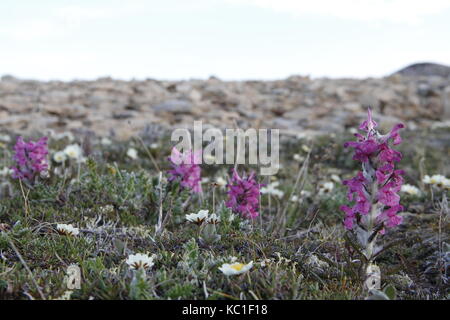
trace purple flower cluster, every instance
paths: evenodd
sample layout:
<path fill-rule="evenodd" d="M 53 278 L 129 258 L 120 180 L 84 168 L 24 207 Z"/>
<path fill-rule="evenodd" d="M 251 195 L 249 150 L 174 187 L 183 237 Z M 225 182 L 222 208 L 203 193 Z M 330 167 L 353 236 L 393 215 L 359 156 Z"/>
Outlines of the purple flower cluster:
<path fill-rule="evenodd" d="M 405 173 L 401 170 L 395 170 L 395 163 L 400 161 L 402 157 L 401 153 L 392 149 L 390 145 L 397 145 L 401 143 L 401 138 L 398 131 L 405 126 L 402 124 L 395 125 L 388 135 L 382 135 L 376 130 L 377 124 L 372 118 L 371 110 L 369 108 L 368 113 L 368 119 L 361 124 L 359 129 L 365 131 L 367 135 L 356 133 L 357 141 L 346 142 L 343 146 L 354 148 L 354 154 L 353 159 L 362 162 L 363 171 L 358 172 L 354 178 L 342 182 L 348 187 L 348 199 L 355 202 L 352 207 L 346 206 L 341 206 L 341 210 L 345 211 L 345 217 L 344 224 L 347 229 L 353 229 L 355 223 L 362 223 L 364 217 L 375 212 L 375 223 L 382 224 L 382 232 L 384 232 L 384 227 L 392 228 L 401 223 L 402 218 L 396 214 L 404 208 L 399 204 L 400 200 L 399 192 L 403 181 L 402 174 Z"/>
<path fill-rule="evenodd" d="M 25 142 L 22 137 L 18 137 L 17 141 L 14 147 L 15 155 L 14 153 L 13 159 L 15 162 L 16 166 L 12 167 L 13 172 L 12 177 L 23 180 L 33 185 L 36 176 L 37 176 L 42 172 L 48 169 L 47 154 L 48 156 L 47 137 L 42 137 L 36 142 L 31 141 Z"/>
<path fill-rule="evenodd" d="M 200 155 L 191 151 L 181 153 L 175 148 L 173 148 L 169 159 L 172 165 L 172 169 L 168 171 L 169 175 L 168 181 L 179 181 L 182 188 L 190 190 L 197 193 L 202 193 L 201 182 L 201 167 L 196 163 L 199 163 Z"/>
<path fill-rule="evenodd" d="M 241 177 L 239 175 L 234 168 L 232 172 L 232 177 L 230 183 L 227 185 L 228 189 L 228 200 L 225 205 L 230 208 L 235 212 L 240 213 L 243 217 L 252 219 L 258 216 L 260 189 L 261 185 L 256 182 L 255 177 L 255 173 L 252 172 L 250 175 Z"/>

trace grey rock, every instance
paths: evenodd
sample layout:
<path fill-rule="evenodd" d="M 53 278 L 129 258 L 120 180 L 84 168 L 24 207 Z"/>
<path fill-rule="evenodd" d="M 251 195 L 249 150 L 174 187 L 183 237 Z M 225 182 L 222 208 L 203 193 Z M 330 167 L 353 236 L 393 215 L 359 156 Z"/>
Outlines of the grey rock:
<path fill-rule="evenodd" d="M 156 105 L 152 108 L 157 112 L 161 112 L 180 113 L 189 113 L 191 112 L 193 108 L 193 104 L 191 102 L 184 100 L 168 100 L 164 102 Z"/>
<path fill-rule="evenodd" d="M 450 67 L 445 65 L 433 63 L 415 63 L 404 68 L 394 73 L 395 74 L 399 74 L 403 76 L 435 76 L 446 77 L 446 78 L 450 76 Z"/>

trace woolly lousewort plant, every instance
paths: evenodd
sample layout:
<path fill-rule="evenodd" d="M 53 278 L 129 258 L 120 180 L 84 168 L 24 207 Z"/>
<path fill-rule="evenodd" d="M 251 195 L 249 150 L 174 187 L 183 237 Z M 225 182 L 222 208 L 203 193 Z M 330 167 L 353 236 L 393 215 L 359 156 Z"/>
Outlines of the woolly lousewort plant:
<path fill-rule="evenodd" d="M 12 177 L 23 181 L 29 185 L 33 185 L 35 183 L 36 177 L 45 172 L 48 169 L 47 154 L 48 156 L 47 137 L 42 137 L 36 142 L 31 141 L 25 142 L 22 137 L 18 137 L 17 141 L 14 147 L 15 155 L 14 153 L 13 159 L 15 163 L 15 166 L 11 168 L 13 170 Z"/>
<path fill-rule="evenodd" d="M 232 171 L 232 177 L 229 184 L 227 184 L 228 192 L 228 199 L 226 203 L 226 206 L 235 212 L 241 214 L 243 217 L 252 219 L 258 217 L 260 189 L 261 184 L 258 184 L 255 179 L 255 173 L 253 172 L 248 175 L 240 176 L 234 168 Z"/>
<path fill-rule="evenodd" d="M 348 200 L 353 201 L 353 206 L 341 206 L 341 210 L 345 212 L 344 224 L 346 228 L 355 232 L 359 243 L 363 246 L 365 256 L 367 260 L 367 270 L 370 269 L 375 256 L 380 249 L 375 246 L 376 240 L 379 235 L 384 233 L 387 228 L 392 228 L 401 223 L 403 218 L 396 214 L 404 208 L 400 205 L 399 191 L 403 182 L 403 170 L 395 170 L 395 164 L 401 160 L 402 154 L 391 147 L 400 144 L 402 140 L 398 131 L 405 126 L 401 124 L 396 124 L 388 134 L 382 135 L 376 130 L 377 124 L 372 118 L 371 110 L 368 109 L 368 119 L 361 124 L 359 129 L 365 132 L 364 136 L 356 132 L 357 141 L 346 142 L 343 146 L 354 148 L 354 154 L 353 159 L 362 163 L 362 168 L 353 179 L 342 181 L 348 188 Z"/>
<path fill-rule="evenodd" d="M 178 181 L 183 189 L 191 190 L 196 193 L 202 193 L 201 182 L 201 167 L 196 163 L 200 163 L 200 155 L 197 153 L 195 153 L 190 150 L 182 153 L 175 148 L 173 148 L 169 160 L 171 163 L 172 169 L 168 171 L 169 175 L 168 181 Z"/>

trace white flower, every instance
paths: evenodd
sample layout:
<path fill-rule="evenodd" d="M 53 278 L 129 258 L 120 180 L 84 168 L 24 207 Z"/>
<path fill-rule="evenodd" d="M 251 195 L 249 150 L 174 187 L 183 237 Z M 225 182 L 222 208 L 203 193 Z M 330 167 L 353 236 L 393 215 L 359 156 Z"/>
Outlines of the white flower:
<path fill-rule="evenodd" d="M 422 180 L 423 183 L 426 184 L 431 184 L 431 179 L 429 175 L 425 175 Z"/>
<path fill-rule="evenodd" d="M 215 183 L 221 188 L 225 188 L 226 184 L 227 186 L 227 181 L 222 177 L 220 176 L 215 178 Z"/>
<path fill-rule="evenodd" d="M 214 213 L 210 215 L 207 219 L 207 223 L 212 224 L 216 224 L 220 223 L 220 217 L 218 216 Z"/>
<path fill-rule="evenodd" d="M 69 158 L 77 160 L 81 160 L 83 151 L 82 151 L 81 147 L 77 144 L 71 144 L 73 145 L 68 145 L 64 150 L 64 152 Z"/>
<path fill-rule="evenodd" d="M 138 154 L 137 150 L 133 148 L 129 148 L 126 154 L 127 154 L 127 156 L 134 160 L 136 160 L 138 158 Z"/>
<path fill-rule="evenodd" d="M 434 185 L 440 188 L 450 188 L 450 179 L 449 179 L 442 175 L 437 174 L 432 176 L 425 175 L 422 181 L 424 182 L 422 183 Z"/>
<path fill-rule="evenodd" d="M 205 184 L 209 182 L 210 181 L 209 177 L 204 177 L 201 179 L 201 183 Z"/>
<path fill-rule="evenodd" d="M 416 187 L 412 185 L 406 184 L 401 186 L 401 192 L 407 193 L 407 194 L 416 196 L 420 194 L 420 190 Z"/>
<path fill-rule="evenodd" d="M 151 144 L 150 144 L 149 148 L 153 150 L 157 149 L 158 147 L 159 149 L 159 144 L 157 143 L 153 143 Z"/>
<path fill-rule="evenodd" d="M 444 181 L 443 187 L 447 189 L 450 189 L 450 179 L 446 178 Z"/>
<path fill-rule="evenodd" d="M 66 152 L 62 151 L 57 151 L 59 152 L 55 152 L 53 156 L 53 160 L 58 163 L 62 163 L 67 160 L 67 156 Z"/>
<path fill-rule="evenodd" d="M 301 147 L 303 151 L 307 153 L 311 151 L 310 147 L 309 147 L 306 145 L 302 145 L 302 147 Z"/>
<path fill-rule="evenodd" d="M 138 254 L 133 255 L 129 255 L 126 261 L 126 262 L 130 267 L 131 268 L 136 270 L 141 268 L 146 269 L 147 269 L 151 268 L 154 264 L 154 255 L 150 256 L 146 254 L 136 253 Z"/>
<path fill-rule="evenodd" d="M 290 200 L 292 202 L 301 202 L 301 201 L 297 195 L 293 195 Z"/>
<path fill-rule="evenodd" d="M 332 182 L 326 182 L 322 184 L 321 184 L 319 188 L 319 195 L 327 194 L 331 193 L 334 188 L 334 183 Z"/>
<path fill-rule="evenodd" d="M 13 170 L 7 167 L 5 167 L 1 170 L 0 171 L 0 176 L 6 176 L 4 177 L 11 175 L 13 172 Z"/>
<path fill-rule="evenodd" d="M 445 176 L 436 174 L 438 175 L 433 175 L 430 179 L 430 183 L 438 186 L 440 185 L 444 185 L 446 178 Z"/>
<path fill-rule="evenodd" d="M 112 142 L 109 138 L 105 137 L 103 137 L 100 142 L 101 144 L 105 146 L 113 144 L 112 143 Z"/>
<path fill-rule="evenodd" d="M 201 225 L 208 217 L 209 210 L 200 210 L 199 212 L 195 214 L 196 213 L 187 214 L 185 215 L 187 221 Z"/>
<path fill-rule="evenodd" d="M 300 195 L 303 197 L 307 197 L 305 198 L 311 197 L 312 193 L 310 191 L 302 190 L 300 193 Z"/>
<path fill-rule="evenodd" d="M 284 192 L 276 188 L 277 186 L 278 188 L 279 182 L 278 181 L 271 183 L 265 187 L 261 187 L 260 192 L 263 194 L 269 194 L 279 197 L 277 198 L 281 198 L 284 196 Z"/>
<path fill-rule="evenodd" d="M 341 183 L 341 181 L 340 177 L 336 174 L 332 174 L 330 177 L 331 180 L 336 183 Z"/>
<path fill-rule="evenodd" d="M 231 264 L 226 263 L 222 265 L 219 269 L 221 272 L 228 276 L 233 275 L 241 274 L 246 272 L 250 270 L 251 269 L 253 265 L 253 261 L 249 262 L 251 263 L 245 264 L 240 263 L 236 262 Z"/>
<path fill-rule="evenodd" d="M 305 158 L 298 154 L 294 154 L 293 157 L 294 160 L 300 162 L 302 162 Z"/>
<path fill-rule="evenodd" d="M 444 176 L 442 175 L 433 175 L 431 178 L 431 183 L 435 185 L 440 188 L 445 188 L 449 186 L 450 184 L 450 180 Z"/>
<path fill-rule="evenodd" d="M 60 140 L 66 138 L 70 141 L 73 141 L 75 139 L 72 133 L 70 132 L 62 132 L 64 133 L 59 133 L 53 134 L 54 139 L 56 140 Z"/>
<path fill-rule="evenodd" d="M 57 224 L 57 226 L 56 228 L 59 234 L 60 233 L 61 235 L 76 236 L 79 234 L 79 229 L 70 224 Z"/>
<path fill-rule="evenodd" d="M 0 134 L 0 141 L 8 143 L 9 142 L 11 142 L 11 137 L 9 135 L 5 134 Z"/>

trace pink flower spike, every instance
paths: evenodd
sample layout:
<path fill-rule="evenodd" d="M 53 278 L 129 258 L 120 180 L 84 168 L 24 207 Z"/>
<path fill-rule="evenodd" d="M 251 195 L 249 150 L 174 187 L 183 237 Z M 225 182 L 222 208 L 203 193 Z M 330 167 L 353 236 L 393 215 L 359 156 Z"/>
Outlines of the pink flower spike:
<path fill-rule="evenodd" d="M 168 171 L 169 175 L 168 181 L 179 181 L 181 188 L 191 190 L 196 193 L 202 193 L 201 182 L 201 170 L 200 166 L 196 164 L 195 160 L 198 159 L 198 155 L 189 150 L 188 152 L 181 153 L 175 148 L 173 148 L 169 160 L 172 166 L 172 169 Z"/>
<path fill-rule="evenodd" d="M 359 127 L 360 130 L 363 130 L 367 132 L 371 132 L 374 128 L 378 126 L 378 125 L 372 118 L 372 113 L 370 108 L 368 108 L 368 119 L 363 122 Z"/>
<path fill-rule="evenodd" d="M 232 209 L 235 213 L 240 213 L 243 217 L 253 219 L 259 215 L 259 204 L 260 188 L 262 185 L 257 183 L 255 179 L 255 173 L 253 172 L 247 176 L 240 176 L 234 168 L 232 171 L 232 177 L 229 184 L 227 185 L 228 189 L 228 199 L 226 203 L 227 207 Z"/>
<path fill-rule="evenodd" d="M 357 140 L 344 143 L 344 147 L 354 147 L 353 159 L 362 163 L 362 170 L 352 179 L 344 180 L 343 184 L 347 186 L 348 190 L 347 196 L 349 201 L 353 202 L 352 206 L 341 206 L 340 209 L 345 212 L 344 226 L 348 229 L 360 228 L 359 231 L 369 234 L 374 231 L 374 219 L 383 224 L 380 233 L 384 233 L 386 229 L 394 227 L 401 223 L 402 218 L 396 214 L 404 208 L 400 205 L 399 193 L 403 182 L 403 170 L 396 170 L 394 165 L 402 159 L 402 154 L 398 151 L 393 149 L 390 145 L 396 145 L 402 142 L 399 132 L 405 125 L 397 123 L 388 134 L 382 135 L 376 130 L 377 124 L 372 118 L 372 110 L 368 109 L 368 119 L 361 124 L 359 129 L 367 131 L 367 135 L 355 134 Z M 358 225 L 354 224 L 358 218 Z M 368 249 L 370 255 L 372 250 Z"/>
<path fill-rule="evenodd" d="M 36 142 L 30 141 L 26 143 L 20 135 L 14 147 L 15 155 L 14 153 L 13 159 L 15 162 L 16 166 L 12 167 L 13 172 L 12 177 L 18 179 L 23 180 L 30 184 L 34 184 L 36 177 L 42 172 L 46 171 L 48 167 L 47 157 L 48 153 L 47 143 L 48 137 L 42 137 Z"/>

